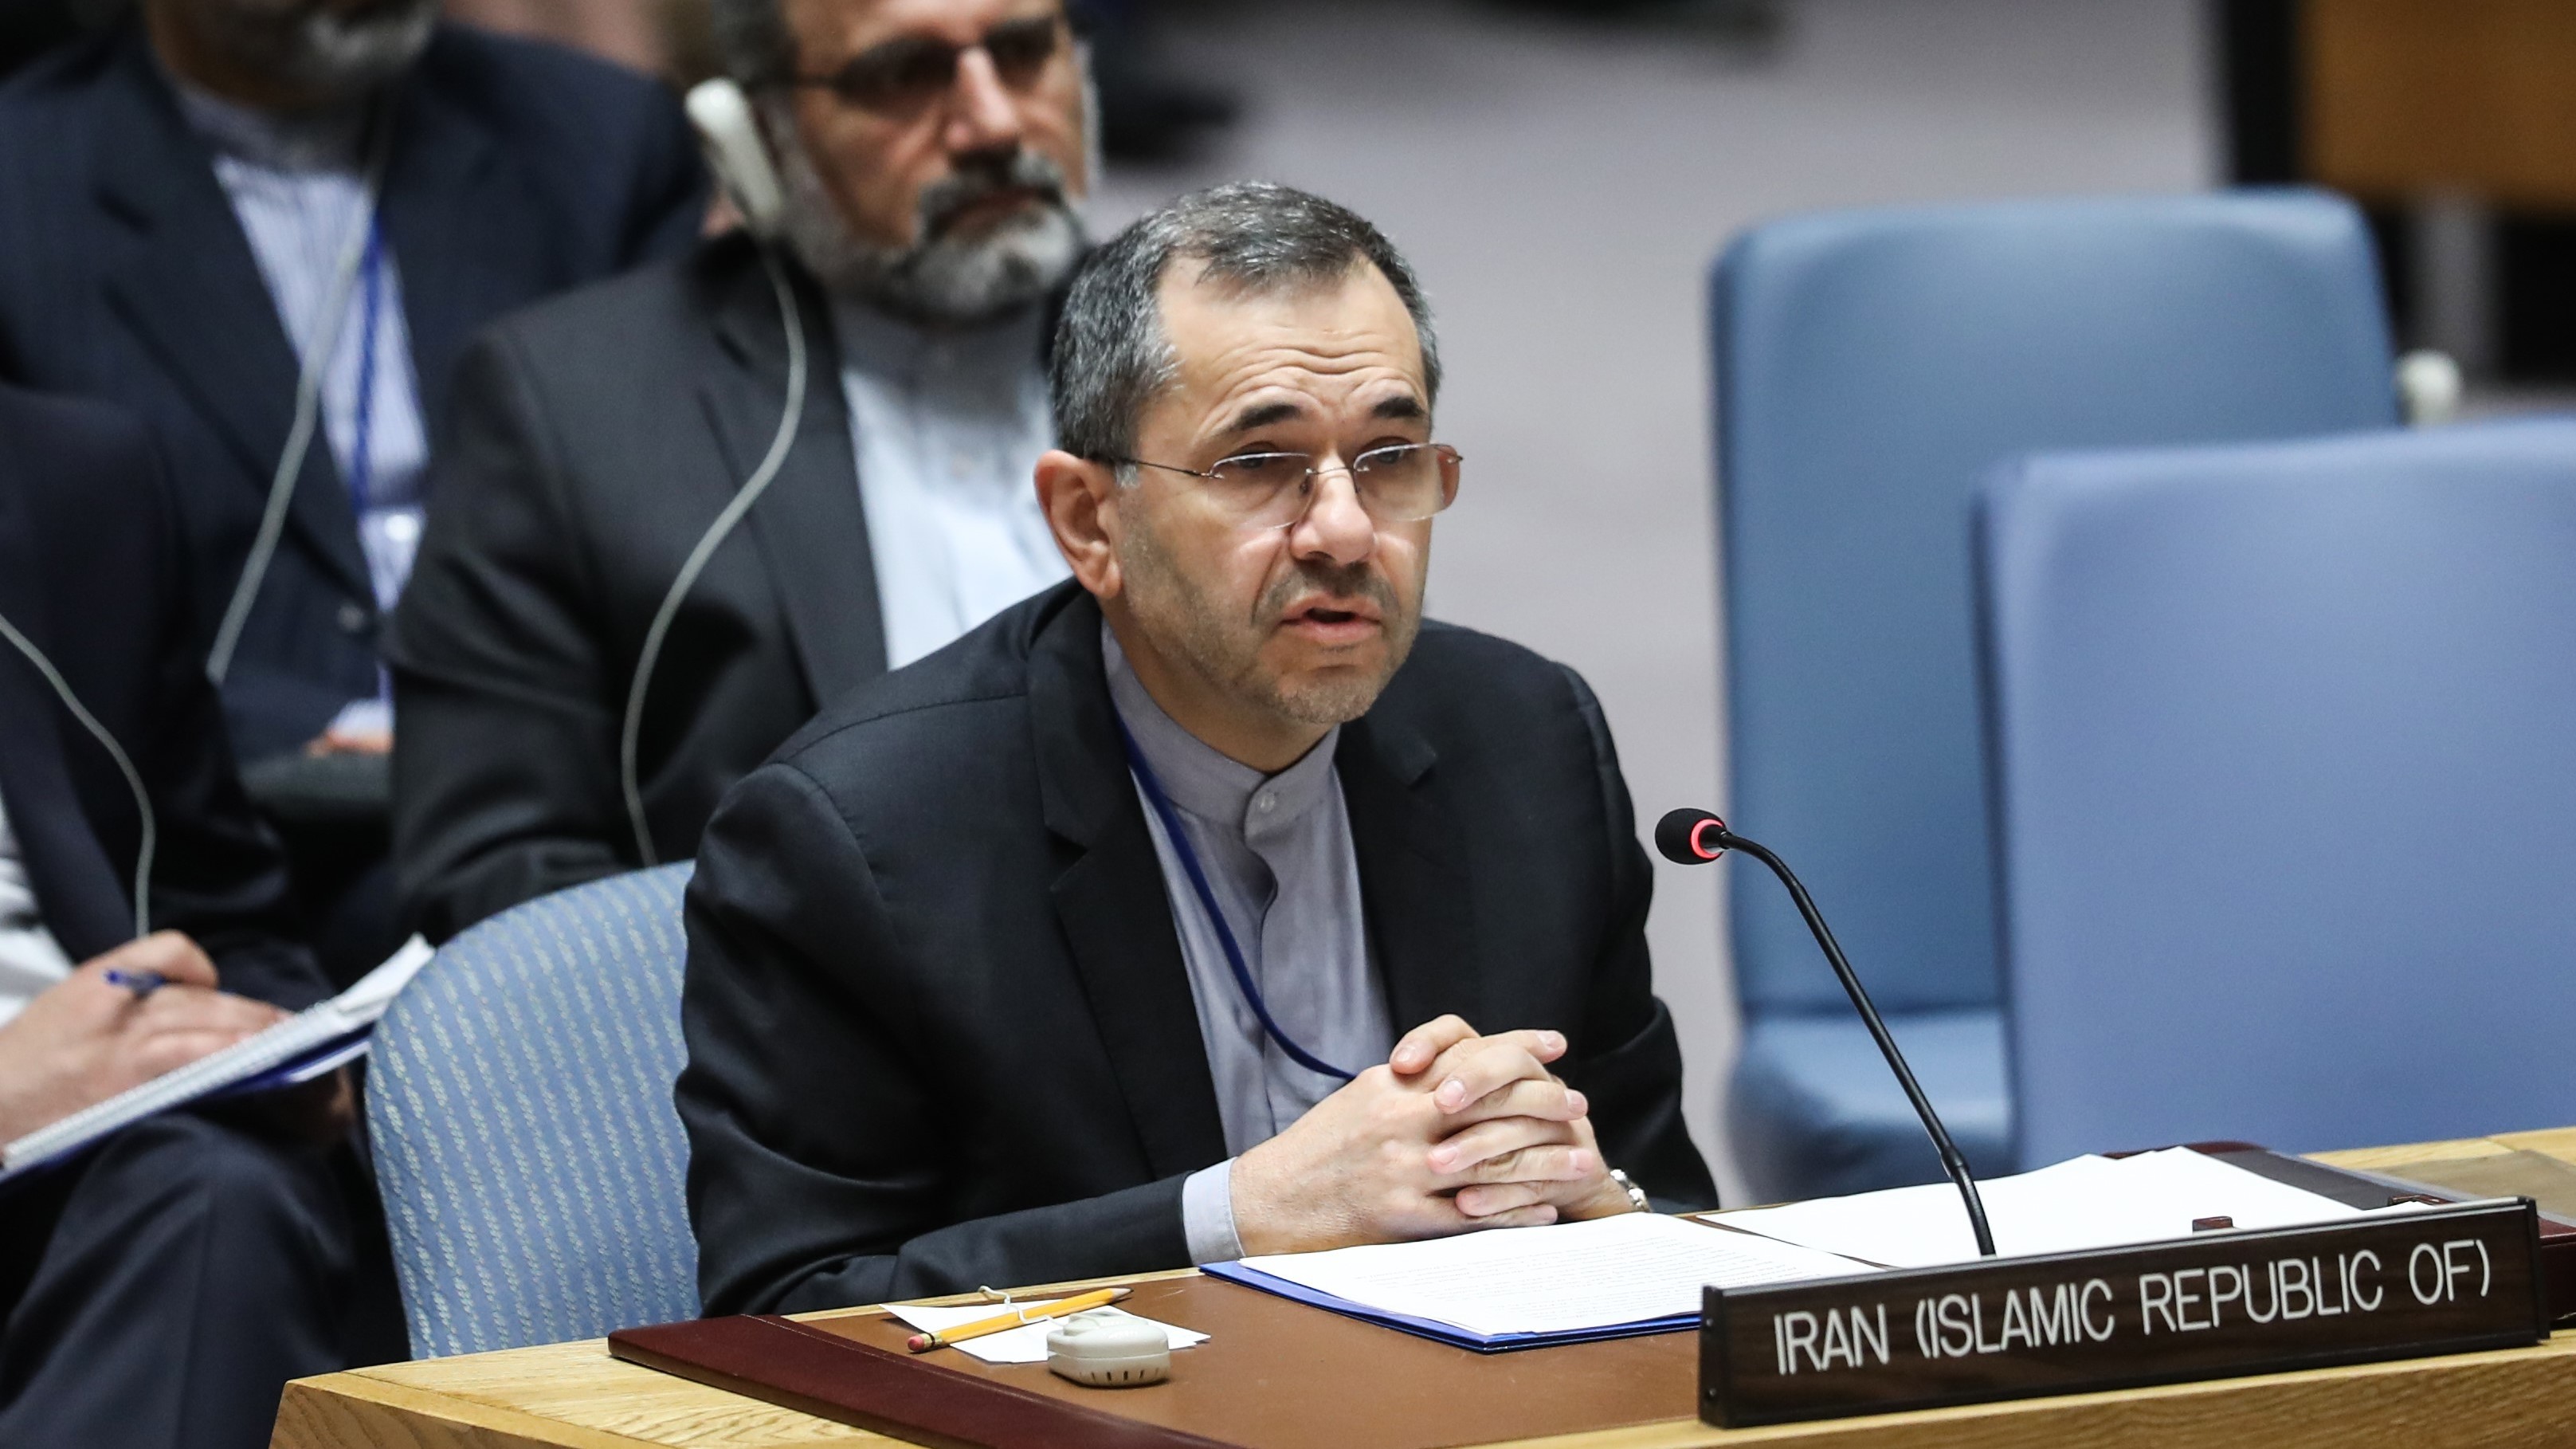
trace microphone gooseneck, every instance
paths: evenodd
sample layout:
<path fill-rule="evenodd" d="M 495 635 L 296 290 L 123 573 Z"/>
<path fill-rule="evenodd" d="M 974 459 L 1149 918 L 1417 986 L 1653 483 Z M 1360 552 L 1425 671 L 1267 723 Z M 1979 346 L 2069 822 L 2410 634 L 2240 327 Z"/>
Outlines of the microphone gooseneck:
<path fill-rule="evenodd" d="M 1669 812 L 1659 821 L 1654 835 L 1660 853 L 1679 864 L 1710 864 L 1730 849 L 1763 863 L 1783 884 L 1934 1144 L 1945 1171 L 1960 1192 L 1980 1255 L 1995 1256 L 1996 1250 L 1981 1198 L 1968 1165 L 1908 1066 L 1894 1039 L 1805 888 L 1786 864 L 1765 846 L 1730 832 L 1720 817 L 1702 810 L 1684 808 Z"/>

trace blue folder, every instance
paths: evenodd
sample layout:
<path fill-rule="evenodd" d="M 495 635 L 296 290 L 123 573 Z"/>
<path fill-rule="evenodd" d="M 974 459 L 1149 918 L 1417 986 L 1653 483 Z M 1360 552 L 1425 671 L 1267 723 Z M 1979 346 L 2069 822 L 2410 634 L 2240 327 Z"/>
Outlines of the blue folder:
<path fill-rule="evenodd" d="M 1558 1332 L 1480 1334 L 1440 1321 L 1391 1312 L 1281 1279 L 1236 1261 L 1204 1265 L 1203 1273 L 1293 1300 L 1458 1347 L 1486 1353 L 1694 1330 L 1700 1322 L 1697 1311 L 1602 1327 Z"/>

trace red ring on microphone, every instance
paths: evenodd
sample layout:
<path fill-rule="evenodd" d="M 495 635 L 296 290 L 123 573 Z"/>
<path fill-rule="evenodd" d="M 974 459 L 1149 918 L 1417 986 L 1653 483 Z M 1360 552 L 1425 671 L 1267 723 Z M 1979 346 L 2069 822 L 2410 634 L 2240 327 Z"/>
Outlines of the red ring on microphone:
<path fill-rule="evenodd" d="M 1724 847 L 1711 848 L 1702 839 L 1703 833 L 1714 827 L 1722 832 L 1725 828 L 1723 820 L 1712 816 L 1695 824 L 1688 835 L 1688 843 L 1692 851 L 1704 861 L 1715 861 L 1723 855 Z"/>

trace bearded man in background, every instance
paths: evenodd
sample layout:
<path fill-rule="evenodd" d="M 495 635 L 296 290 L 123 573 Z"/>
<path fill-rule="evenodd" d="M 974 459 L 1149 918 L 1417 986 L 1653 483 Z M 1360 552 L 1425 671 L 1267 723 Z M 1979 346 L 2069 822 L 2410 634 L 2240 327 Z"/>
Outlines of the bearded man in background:
<path fill-rule="evenodd" d="M 781 199 L 775 214 L 706 242 L 691 258 L 533 308 L 488 332 L 466 362 L 419 565 L 390 643 L 401 728 L 395 757 L 395 857 L 411 921 L 435 940 L 535 895 L 635 867 L 690 857 L 719 797 L 837 694 L 931 652 L 1066 573 L 1030 481 L 1053 436 L 1044 366 L 1056 297 L 1084 248 L 1072 205 L 1091 180 L 1084 67 L 1058 0 L 717 0 L 714 20 L 769 183 L 736 188 Z M 764 488 L 710 553 L 701 541 L 758 478 Z M 693 556 L 704 570 L 672 594 Z"/>
<path fill-rule="evenodd" d="M 506 311 L 692 245 L 701 230 L 706 188 L 693 143 L 673 97 L 649 79 L 567 51 L 440 23 L 436 0 L 144 0 L 98 34 L 52 51 L 0 89 L 0 379 L 119 403 L 146 421 L 177 485 L 197 650 L 220 685 L 231 738 L 255 782 L 312 754 L 382 754 L 391 741 L 378 639 L 382 617 L 405 587 L 419 537 L 437 420 L 469 335 Z M 372 834 L 288 837 L 299 892 L 317 919 L 325 969 L 346 981 L 394 947 L 381 759 L 374 765 Z"/>

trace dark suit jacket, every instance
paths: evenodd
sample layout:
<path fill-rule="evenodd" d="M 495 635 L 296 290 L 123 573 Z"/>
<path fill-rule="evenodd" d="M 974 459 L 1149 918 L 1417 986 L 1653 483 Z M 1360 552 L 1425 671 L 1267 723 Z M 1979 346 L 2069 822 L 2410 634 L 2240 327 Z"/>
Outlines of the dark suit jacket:
<path fill-rule="evenodd" d="M 209 644 L 252 541 L 293 414 L 298 362 L 204 146 L 187 126 L 138 26 L 130 21 L 43 59 L 0 90 L 0 381 L 115 400 L 150 423 L 175 476 L 196 571 L 192 614 Z M 424 419 L 436 432 L 456 359 L 471 331 L 510 308 L 686 246 L 700 225 L 704 182 L 679 108 L 654 82 L 562 50 L 446 26 L 400 85 L 381 217 L 399 267 Z M 344 703 L 376 689 L 378 620 L 351 508 L 327 446 L 308 452 L 282 546 L 240 643 L 224 695 L 242 757 L 255 760 L 309 741 Z"/>
<path fill-rule="evenodd" d="M 389 640 L 401 726 L 395 755 L 395 858 L 406 915 L 434 940 L 537 895 L 641 865 L 618 780 L 619 732 L 631 679 L 652 617 L 687 556 L 767 452 L 786 406 L 786 345 L 776 294 L 752 244 L 738 232 L 707 243 L 687 262 L 654 267 L 512 317 L 481 337 L 460 374 L 453 435 L 432 487 L 440 499 Z M 801 425 L 778 478 L 718 551 L 678 612 L 648 693 L 639 742 L 641 789 L 658 860 L 688 859 L 721 795 L 831 699 L 885 670 L 883 626 L 833 327 L 824 296 L 793 266 L 810 368 Z"/>
<path fill-rule="evenodd" d="M 515 315 L 479 338 L 460 371 L 451 445 L 435 472 L 436 508 L 388 642 L 399 714 L 394 827 L 397 879 L 407 918 L 435 940 L 534 896 L 640 865 L 618 779 L 619 733 L 631 678 L 651 619 L 690 551 L 767 452 L 786 401 L 786 347 L 775 293 L 747 237 L 734 232 L 695 253 Z M 713 557 L 676 617 L 651 685 L 639 743 L 641 787 L 659 860 L 688 859 L 720 795 L 840 691 L 884 671 L 883 629 L 827 303 L 798 276 L 810 371 L 800 429 L 778 478 Z"/>
<path fill-rule="evenodd" d="M 942 652 L 841 699 L 729 795 L 710 826 L 687 903 L 690 951 L 682 1017 L 690 1054 L 676 1097 L 691 1143 L 690 1198 L 708 1312 L 786 1311 L 1188 1265 L 1180 1207 L 1183 1176 L 1226 1156 L 1221 1121 L 1160 867 L 1117 740 L 1092 598 L 1068 583 L 1012 608 Z M 1343 730 L 1337 758 L 1376 957 L 1399 1031 L 1452 1011 L 1482 1029 L 1556 1026 L 1571 1040 L 1557 1071 L 1589 1096 L 1604 1155 L 1658 1196 L 1705 1205 L 1716 1196 L 1680 1117 L 1681 1062 L 1670 1018 L 1652 994 L 1645 936 L 1650 878 L 1608 732 L 1593 696 L 1574 672 L 1491 637 L 1431 624 L 1375 709 Z"/>
<path fill-rule="evenodd" d="M 189 564 L 163 473 L 144 428 L 114 408 L 0 388 L 0 611 L 59 668 L 76 695 L 132 757 L 154 803 L 160 838 L 151 887 L 152 926 L 193 935 L 216 962 L 225 989 L 299 1010 L 327 994 L 324 978 L 295 936 L 283 858 L 236 782 L 218 705 L 189 625 Z M 45 925 L 76 962 L 111 949 L 133 936 L 132 889 L 141 822 L 121 772 L 21 653 L 0 640 L 0 793 Z"/>

